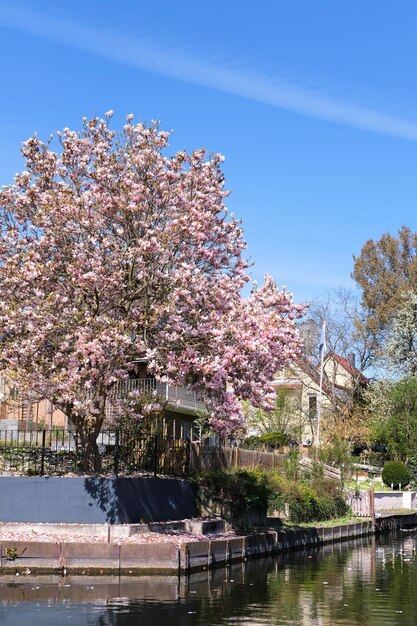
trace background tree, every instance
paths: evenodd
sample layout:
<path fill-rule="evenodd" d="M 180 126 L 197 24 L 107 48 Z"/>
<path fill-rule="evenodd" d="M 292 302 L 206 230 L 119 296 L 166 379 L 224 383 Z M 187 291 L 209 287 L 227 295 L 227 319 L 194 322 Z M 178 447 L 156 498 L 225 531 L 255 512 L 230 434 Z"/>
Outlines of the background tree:
<path fill-rule="evenodd" d="M 299 440 L 304 429 L 305 423 L 308 423 L 308 416 L 302 416 L 301 390 L 289 390 L 285 388 L 276 389 L 275 405 L 273 410 L 267 411 L 260 408 L 255 408 L 246 402 L 243 407 L 243 411 L 245 418 L 245 422 L 250 432 L 255 432 L 260 435 L 275 432 L 280 432 L 285 433 Z"/>
<path fill-rule="evenodd" d="M 352 276 L 362 291 L 362 302 L 367 314 L 367 326 L 377 336 L 389 326 L 398 307 L 402 293 L 406 291 L 417 292 L 417 233 L 412 232 L 409 227 L 403 226 L 396 237 L 386 233 L 376 242 L 371 239 L 367 241 L 363 247 L 359 256 L 354 258 L 354 270 Z"/>
<path fill-rule="evenodd" d="M 174 384 L 186 385 L 200 393 L 209 406 L 212 426 L 223 432 L 241 426 L 240 399 L 249 399 L 254 406 L 273 407 L 272 375 L 300 349 L 294 320 L 303 314 L 303 307 L 294 305 L 289 294 L 278 290 L 271 277 L 247 299 L 240 297 L 248 265 L 241 255 L 245 247 L 239 222 L 227 213 L 220 154 L 208 158 L 203 150 L 164 156 L 169 136 L 155 125 L 133 124 L 131 115 L 119 136 L 109 129 L 110 111 L 104 119 L 85 120 L 80 134 L 67 128 L 59 134 L 60 148 L 57 152 L 34 136 L 22 145 L 27 169 L 16 176 L 14 184 L 0 191 L 0 318 L 2 329 L 0 360 L 4 371 L 17 386 L 50 400 L 72 420 L 85 452 L 86 468 L 97 467 L 96 438 L 104 420 L 106 399 L 115 382 L 130 376 L 136 359 L 147 359 L 149 372 Z"/>
<path fill-rule="evenodd" d="M 308 314 L 304 320 L 299 323 L 300 333 L 303 339 L 305 356 L 314 361 L 319 361 L 319 341 L 323 322 L 326 321 L 326 343 L 328 352 L 333 352 L 347 359 L 354 355 L 355 366 L 359 372 L 363 372 L 375 366 L 377 362 L 378 344 L 375 335 L 367 325 L 367 311 L 362 307 L 359 296 L 351 290 L 342 287 L 331 290 L 323 297 L 315 299 L 309 305 Z"/>
<path fill-rule="evenodd" d="M 367 398 L 368 422 L 371 429 L 370 438 L 372 443 L 385 445 L 391 458 L 403 461 L 417 462 L 417 378 L 412 377 L 396 382 L 376 382 L 367 391 L 366 400 Z"/>
<path fill-rule="evenodd" d="M 390 368 L 395 368 L 395 373 L 407 376 L 416 376 L 417 372 L 417 293 L 409 292 L 402 292 L 399 302 L 399 307 L 394 316 L 387 344 L 387 357 Z"/>
<path fill-rule="evenodd" d="M 347 377 L 347 386 L 342 390 L 336 387 L 336 381 L 325 377 L 324 382 L 330 404 L 323 409 L 322 422 L 322 442 L 329 444 L 339 438 L 353 445 L 367 440 L 368 433 L 363 414 L 364 371 L 374 376 L 379 361 L 377 340 L 373 332 L 366 324 L 367 314 L 361 304 L 360 299 L 355 292 L 342 287 L 330 291 L 323 297 L 313 300 L 309 307 L 307 316 L 299 325 L 301 334 L 304 340 L 304 349 L 306 357 L 315 363 L 319 363 L 319 339 L 324 320 L 326 323 L 326 335 L 327 353 L 333 353 L 342 357 L 354 365 Z M 333 373 L 336 374 L 340 367 L 336 362 Z"/>

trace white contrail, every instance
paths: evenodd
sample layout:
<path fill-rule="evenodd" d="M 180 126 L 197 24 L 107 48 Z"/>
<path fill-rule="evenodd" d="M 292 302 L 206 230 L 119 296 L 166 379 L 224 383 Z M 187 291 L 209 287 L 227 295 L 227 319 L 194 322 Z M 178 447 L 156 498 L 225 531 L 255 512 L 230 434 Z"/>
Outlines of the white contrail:
<path fill-rule="evenodd" d="M 386 114 L 370 108 L 323 95 L 316 90 L 293 84 L 254 72 L 238 69 L 223 63 L 210 61 L 188 54 L 181 50 L 162 48 L 155 45 L 143 38 L 131 38 L 112 32 L 91 28 L 67 19 L 59 18 L 0 2 L 0 25 L 48 40 L 63 44 L 127 65 L 183 81 L 243 97 L 282 109 L 364 130 L 411 140 L 417 140 L 417 122 Z"/>

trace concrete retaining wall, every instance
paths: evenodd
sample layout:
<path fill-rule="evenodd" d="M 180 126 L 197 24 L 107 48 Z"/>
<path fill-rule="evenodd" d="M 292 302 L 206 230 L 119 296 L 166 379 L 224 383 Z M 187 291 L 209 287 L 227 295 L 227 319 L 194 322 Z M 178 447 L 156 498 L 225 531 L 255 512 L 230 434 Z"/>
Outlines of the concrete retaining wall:
<path fill-rule="evenodd" d="M 403 492 L 374 492 L 375 511 L 392 510 L 398 510 L 404 508 L 403 503 Z"/>
<path fill-rule="evenodd" d="M 375 526 L 377 532 L 381 532 L 394 531 L 400 529 L 409 529 L 417 527 L 417 513 L 405 513 L 401 514 L 386 515 L 375 520 Z"/>
<path fill-rule="evenodd" d="M 196 513 L 194 488 L 186 481 L 177 479 L 145 477 L 97 478 L 65 477 L 9 477 L 1 476 L 0 481 L 0 522 L 63 523 L 92 524 L 134 524 L 142 521 L 147 522 L 176 520 L 194 517 Z"/>
<path fill-rule="evenodd" d="M 53 572 L 91 574 L 115 573 L 120 574 L 189 572 L 195 570 L 201 570 L 231 562 L 293 550 L 362 536 L 372 533 L 371 522 L 362 522 L 330 528 L 315 528 L 280 531 L 272 531 L 239 537 L 186 543 L 178 547 L 171 543 L 157 544 L 121 544 L 25 542 L 1 542 L 0 547 L 0 573 L 49 573 Z"/>
<path fill-rule="evenodd" d="M 416 508 L 416 492 L 410 492 L 403 492 L 403 508 L 413 510 L 417 509 Z"/>
<path fill-rule="evenodd" d="M 416 509 L 416 492 L 407 491 L 381 492 L 375 491 L 374 495 L 375 509 L 376 512 L 405 509 L 414 510 Z"/>

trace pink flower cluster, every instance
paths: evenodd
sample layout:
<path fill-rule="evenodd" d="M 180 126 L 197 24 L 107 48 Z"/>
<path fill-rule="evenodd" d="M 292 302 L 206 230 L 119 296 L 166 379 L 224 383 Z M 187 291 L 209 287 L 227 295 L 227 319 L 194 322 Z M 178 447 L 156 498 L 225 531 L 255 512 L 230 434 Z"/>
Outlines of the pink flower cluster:
<path fill-rule="evenodd" d="M 120 136 L 108 128 L 112 111 L 105 119 L 84 120 L 81 133 L 65 129 L 59 135 L 60 148 L 57 152 L 34 136 L 22 145 L 27 169 L 16 177 L 14 184 L 0 191 L 1 218 L 0 241 L 1 277 L 0 285 L 1 363 L 8 374 L 20 387 L 52 400 L 66 411 L 98 424 L 104 415 L 104 401 L 115 381 L 127 378 L 135 360 L 149 358 L 149 371 L 173 384 L 186 385 L 197 391 L 208 403 L 213 426 L 222 432 L 241 426 L 240 399 L 247 399 L 256 406 L 270 406 L 272 374 L 299 351 L 300 344 L 294 320 L 304 314 L 303 307 L 295 305 L 290 294 L 278 290 L 271 277 L 247 299 L 241 297 L 242 287 L 248 282 L 247 263 L 242 255 L 245 248 L 240 223 L 227 213 L 220 154 L 208 157 L 204 150 L 165 157 L 169 135 L 153 125 L 134 124 L 130 116 Z"/>

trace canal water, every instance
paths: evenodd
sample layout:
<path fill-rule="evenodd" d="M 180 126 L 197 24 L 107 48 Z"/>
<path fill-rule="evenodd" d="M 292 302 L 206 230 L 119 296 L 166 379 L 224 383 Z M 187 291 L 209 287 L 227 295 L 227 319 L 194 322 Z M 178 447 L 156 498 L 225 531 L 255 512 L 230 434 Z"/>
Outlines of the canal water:
<path fill-rule="evenodd" d="M 340 624 L 354 626 L 417 625 L 417 562 L 416 553 L 417 531 L 411 531 L 353 541 L 271 558 L 266 558 L 215 570 L 196 573 L 186 577 L 166 576 L 118 577 L 57 577 L 24 575 L 0 578 L 0 626 L 110 626 L 247 625 L 336 626 Z"/>

